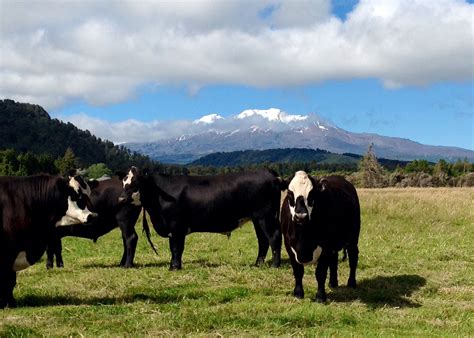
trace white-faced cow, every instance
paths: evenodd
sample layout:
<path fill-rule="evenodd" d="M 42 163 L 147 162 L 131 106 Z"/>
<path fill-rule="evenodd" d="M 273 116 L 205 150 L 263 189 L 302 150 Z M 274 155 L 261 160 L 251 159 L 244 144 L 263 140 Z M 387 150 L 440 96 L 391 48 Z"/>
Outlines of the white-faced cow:
<path fill-rule="evenodd" d="M 119 198 L 123 190 L 122 180 L 118 177 L 114 177 L 109 179 L 101 181 L 89 181 L 91 188 L 90 198 L 91 204 L 91 210 L 98 214 L 98 218 L 93 226 L 89 225 L 78 224 L 61 227 L 56 230 L 56 235 L 52 242 L 48 245 L 46 267 L 49 268 L 53 267 L 54 256 L 56 256 L 56 264 L 59 268 L 63 266 L 61 238 L 68 236 L 87 238 L 95 240 L 108 233 L 115 228 L 119 227 L 121 231 L 124 249 L 121 261 L 120 266 L 127 268 L 132 267 L 136 249 L 138 238 L 135 228 L 136 221 L 142 208 L 132 203 L 119 203 Z"/>
<path fill-rule="evenodd" d="M 281 233 L 279 221 L 280 197 L 283 182 L 276 174 L 267 170 L 235 173 L 212 176 L 199 176 L 171 175 L 140 173 L 136 168 L 132 168 L 123 180 L 124 188 L 124 194 L 122 200 L 141 204 L 149 215 L 155 229 L 161 237 L 168 237 L 172 256 L 170 264 L 170 270 L 181 269 L 185 238 L 190 233 L 197 232 L 230 233 L 248 220 L 252 219 L 258 240 L 258 256 L 255 265 L 262 265 L 270 245 L 272 249 L 274 267 L 280 266 L 281 244 Z"/>
<path fill-rule="evenodd" d="M 346 247 L 348 253 L 350 270 L 348 286 L 356 288 L 356 269 L 358 261 L 358 241 L 360 229 L 360 209 L 357 193 L 353 185 L 340 176 L 330 176 L 319 179 L 312 178 L 303 171 L 298 171 L 288 186 L 288 193 L 282 204 L 281 222 L 284 241 L 291 263 L 295 280 L 294 296 L 298 298 L 304 298 L 304 292 L 302 282 L 304 271 L 303 265 L 317 264 L 315 273 L 318 286 L 316 301 L 321 302 L 326 302 L 325 284 L 328 267 L 330 271 L 329 286 L 338 287 L 337 267 L 338 261 L 338 251 Z"/>
<path fill-rule="evenodd" d="M 44 253 L 52 235 L 55 227 L 76 223 L 92 222 L 98 216 L 87 208 L 89 201 L 87 195 L 89 188 L 86 182 L 81 177 L 77 176 L 66 179 L 56 176 L 38 175 L 27 177 L 0 177 L 0 309 L 8 306 L 12 307 L 16 306 L 13 294 L 13 290 L 16 283 L 16 272 L 25 269 L 39 260 Z"/>

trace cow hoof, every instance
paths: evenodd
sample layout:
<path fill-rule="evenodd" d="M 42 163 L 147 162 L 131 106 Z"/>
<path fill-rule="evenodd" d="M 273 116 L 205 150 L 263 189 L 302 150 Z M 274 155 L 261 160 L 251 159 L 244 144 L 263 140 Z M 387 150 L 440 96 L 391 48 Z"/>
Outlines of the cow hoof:
<path fill-rule="evenodd" d="M 123 268 L 129 269 L 134 267 L 134 264 L 128 263 L 126 264 L 121 265 L 122 269 Z"/>
<path fill-rule="evenodd" d="M 0 309 L 6 308 L 16 308 L 17 306 L 16 302 L 12 297 L 12 299 L 5 301 L 1 301 L 0 304 Z"/>
<path fill-rule="evenodd" d="M 58 268 L 63 268 L 64 266 L 64 264 L 62 263 L 60 263 L 58 264 L 57 265 Z"/>
<path fill-rule="evenodd" d="M 264 264 L 264 260 L 266 260 L 262 257 L 258 257 L 256 261 L 255 266 L 258 267 L 262 266 Z"/>
<path fill-rule="evenodd" d="M 303 290 L 299 288 L 295 288 L 293 294 L 295 298 L 299 299 L 303 299 L 304 297 L 304 292 Z"/>
<path fill-rule="evenodd" d="M 322 292 L 318 291 L 315 298 L 315 302 L 320 303 L 325 303 L 327 301 L 327 297 L 325 292 L 324 291 Z"/>
<path fill-rule="evenodd" d="M 46 267 L 48 270 L 53 268 L 53 264 L 46 264 Z"/>
<path fill-rule="evenodd" d="M 330 281 L 329 283 L 329 287 L 332 288 L 337 288 L 338 286 L 338 282 L 337 280 L 335 281 Z"/>
<path fill-rule="evenodd" d="M 181 266 L 177 266 L 171 265 L 169 269 L 170 271 L 174 271 L 181 270 Z"/>
<path fill-rule="evenodd" d="M 356 281 L 354 280 L 349 280 L 347 284 L 348 287 L 352 288 L 356 288 L 357 286 Z"/>

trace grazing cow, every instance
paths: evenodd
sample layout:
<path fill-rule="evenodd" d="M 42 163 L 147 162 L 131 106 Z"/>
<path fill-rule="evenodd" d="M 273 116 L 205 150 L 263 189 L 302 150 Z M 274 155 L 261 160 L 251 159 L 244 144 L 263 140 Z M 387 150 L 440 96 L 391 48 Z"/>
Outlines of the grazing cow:
<path fill-rule="evenodd" d="M 258 241 L 258 254 L 256 265 L 262 265 L 270 245 L 272 249 L 273 266 L 277 268 L 280 264 L 281 246 L 281 234 L 279 218 L 281 188 L 286 190 L 281 179 L 274 173 L 267 170 L 226 174 L 214 176 L 191 176 L 179 175 L 175 176 L 158 174 L 139 173 L 137 169 L 132 167 L 127 176 L 123 179 L 124 189 L 122 200 L 133 201 L 141 204 L 149 215 L 155 229 L 161 237 L 169 237 L 169 243 L 172 257 L 170 264 L 170 270 L 181 269 L 182 257 L 186 235 L 195 232 L 207 232 L 228 234 L 249 220 L 253 221 Z"/>
<path fill-rule="evenodd" d="M 38 175 L 27 177 L 0 177 L 0 299 L 0 308 L 16 306 L 13 294 L 13 290 L 16 283 L 16 272 L 25 269 L 39 260 L 45 251 L 55 228 L 69 224 L 91 222 L 98 216 L 88 209 L 89 200 L 87 196 L 90 189 L 86 182 L 79 176 L 70 177 L 68 180 L 58 176 Z"/>
<path fill-rule="evenodd" d="M 138 237 L 135 229 L 135 225 L 142 207 L 129 203 L 119 203 L 119 198 L 123 191 L 123 187 L 121 179 L 115 177 L 101 181 L 93 181 L 89 182 L 92 186 L 90 198 L 92 206 L 92 210 L 98 214 L 98 220 L 94 222 L 94 226 L 78 224 L 65 227 L 58 228 L 56 232 L 56 236 L 48 246 L 46 268 L 52 268 L 54 256 L 56 256 L 56 263 L 58 267 L 63 267 L 63 262 L 61 252 L 61 238 L 67 236 L 81 237 L 95 240 L 105 234 L 118 227 L 121 229 L 124 249 L 120 265 L 126 268 L 133 267 L 133 262 L 135 254 Z"/>
<path fill-rule="evenodd" d="M 348 287 L 356 287 L 356 269 L 358 261 L 358 241 L 360 229 L 360 209 L 357 193 L 353 185 L 340 176 L 329 176 L 317 180 L 309 176 L 303 171 L 298 171 L 290 182 L 287 195 L 282 205 L 281 220 L 285 246 L 291 261 L 295 281 L 294 296 L 298 298 L 304 298 L 304 292 L 302 282 L 304 271 L 303 265 L 318 263 L 315 272 L 318 288 L 315 301 L 326 302 L 325 284 L 328 267 L 330 271 L 329 283 L 331 287 L 338 287 L 337 269 L 338 251 L 347 249 L 349 259 L 350 273 L 348 281 Z"/>

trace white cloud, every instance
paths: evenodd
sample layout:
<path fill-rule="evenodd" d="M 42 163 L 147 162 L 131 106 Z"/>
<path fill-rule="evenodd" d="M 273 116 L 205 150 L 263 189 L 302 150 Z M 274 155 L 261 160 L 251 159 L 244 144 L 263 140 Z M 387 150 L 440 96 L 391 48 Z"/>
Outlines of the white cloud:
<path fill-rule="evenodd" d="M 388 87 L 394 88 L 407 85 L 423 85 L 436 82 L 472 80 L 474 59 L 473 30 L 474 6 L 460 0 L 361 0 L 344 22 L 331 15 L 329 0 L 210 1 L 116 1 L 95 2 L 74 0 L 66 1 L 24 1 L 0 0 L 1 23 L 0 40 L 0 96 L 44 105 L 49 110 L 73 99 L 81 99 L 93 104 L 106 104 L 120 102 L 132 97 L 140 86 L 147 84 L 187 84 L 193 93 L 208 84 L 239 84 L 261 87 L 302 85 L 331 79 L 378 78 Z"/>
<path fill-rule="evenodd" d="M 229 133 L 256 127 L 263 130 L 271 129 L 275 131 L 288 130 L 294 128 L 299 128 L 307 126 L 312 123 L 323 124 L 326 126 L 331 126 L 326 122 L 318 122 L 323 120 L 314 114 L 306 115 L 292 115 L 280 110 L 276 108 L 271 108 L 266 110 L 248 109 L 239 114 L 225 118 L 217 114 L 206 115 L 196 120 L 157 120 L 145 122 L 131 119 L 124 121 L 113 122 L 103 119 L 92 117 L 84 113 L 75 114 L 70 116 L 59 116 L 60 119 L 72 123 L 82 130 L 89 130 L 92 134 L 105 139 L 111 140 L 115 143 L 134 142 L 150 142 L 172 138 L 181 138 L 186 135 L 193 135 L 210 131 L 224 133 Z"/>

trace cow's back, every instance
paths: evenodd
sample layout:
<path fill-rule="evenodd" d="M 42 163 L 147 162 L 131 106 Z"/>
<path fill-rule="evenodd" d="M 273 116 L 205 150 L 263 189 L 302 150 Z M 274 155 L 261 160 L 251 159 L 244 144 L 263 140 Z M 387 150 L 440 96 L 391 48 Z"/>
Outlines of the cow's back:
<path fill-rule="evenodd" d="M 277 176 L 266 170 L 251 172 L 245 172 L 211 176 L 174 176 L 158 175 L 155 180 L 158 186 L 171 196 L 176 199 L 175 210 L 165 210 L 165 212 L 175 211 L 175 217 L 179 217 L 182 222 L 190 225 L 194 231 L 208 231 L 208 228 L 219 227 L 227 231 L 227 227 L 234 227 L 234 223 L 240 219 L 251 217 L 257 214 L 266 212 L 271 209 L 279 210 L 280 190 L 278 184 L 279 180 Z"/>
<path fill-rule="evenodd" d="M 313 222 L 316 224 L 321 241 L 320 245 L 323 247 L 330 247 L 339 250 L 350 241 L 356 244 L 358 240 L 360 229 L 360 207 L 357 193 L 353 185 L 341 176 L 329 176 L 321 179 L 318 183 L 320 192 L 316 196 L 315 205 L 313 211 Z"/>

